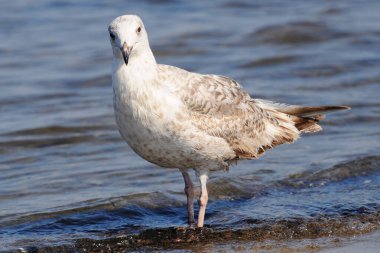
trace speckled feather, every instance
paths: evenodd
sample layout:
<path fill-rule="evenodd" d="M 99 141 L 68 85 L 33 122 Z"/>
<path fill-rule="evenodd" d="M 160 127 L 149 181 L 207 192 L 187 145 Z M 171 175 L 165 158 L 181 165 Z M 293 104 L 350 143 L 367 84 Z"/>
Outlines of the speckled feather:
<path fill-rule="evenodd" d="M 304 112 L 303 107 L 295 106 L 289 106 L 251 98 L 249 94 L 243 90 L 237 82 L 227 77 L 214 75 L 204 75 L 187 71 L 176 67 L 157 64 L 149 45 L 147 34 L 144 29 L 141 34 L 137 34 L 135 27 L 143 27 L 142 21 L 137 16 L 123 16 L 114 20 L 109 27 L 109 31 L 124 39 L 123 47 L 133 44 L 128 64 L 124 64 L 123 57 L 120 52 L 121 42 L 111 40 L 114 55 L 113 62 L 113 73 L 114 107 L 117 124 L 121 134 L 134 151 L 147 160 L 163 167 L 184 169 L 191 168 L 206 170 L 226 170 L 232 162 L 241 159 L 253 159 L 259 157 L 265 150 L 281 144 L 295 141 L 299 136 L 301 132 L 313 132 L 321 130 L 320 126 L 316 124 L 326 108 L 314 107 L 308 107 L 308 117 L 299 116 Z"/>
<path fill-rule="evenodd" d="M 251 159 L 256 158 L 263 153 L 264 150 L 279 144 L 291 142 L 297 139 L 300 133 L 295 126 L 291 118 L 287 115 L 270 108 L 263 108 L 262 103 L 251 98 L 247 92 L 245 92 L 237 82 L 227 77 L 214 75 L 203 75 L 189 72 L 171 66 L 159 65 L 159 75 L 164 75 L 166 80 L 171 76 L 176 77 L 171 81 L 171 85 L 175 87 L 173 95 L 180 97 L 186 107 L 185 116 L 191 119 L 192 124 L 202 131 L 209 135 L 222 138 L 227 141 L 230 146 L 234 151 L 236 156 L 234 159 L 240 158 Z"/>
<path fill-rule="evenodd" d="M 240 159 L 254 159 L 263 154 L 266 150 L 278 145 L 292 142 L 298 138 L 301 132 L 315 132 L 322 129 L 317 123 L 325 111 L 348 109 L 344 107 L 310 107 L 290 106 L 251 98 L 249 94 L 243 90 L 237 82 L 227 77 L 214 75 L 204 75 L 187 71 L 176 67 L 157 64 L 149 45 L 147 34 L 140 18 L 133 15 L 125 15 L 115 19 L 109 26 L 110 40 L 113 51 L 113 72 L 112 79 L 114 95 L 114 108 L 117 125 L 122 136 L 133 150 L 146 160 L 163 167 L 180 169 L 184 179 L 187 202 L 188 222 L 191 227 L 194 223 L 194 186 L 188 173 L 191 168 L 195 170 L 200 183 L 199 209 L 197 227 L 203 227 L 208 198 L 207 183 L 209 171 L 228 170 L 229 166 Z"/>

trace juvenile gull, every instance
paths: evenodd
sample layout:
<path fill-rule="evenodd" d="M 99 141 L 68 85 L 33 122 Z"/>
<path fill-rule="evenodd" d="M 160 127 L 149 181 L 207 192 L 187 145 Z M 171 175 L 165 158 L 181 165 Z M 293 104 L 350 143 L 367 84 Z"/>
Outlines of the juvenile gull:
<path fill-rule="evenodd" d="M 284 143 L 290 143 L 298 139 L 301 133 L 321 131 L 321 127 L 317 123 L 323 118 L 323 114 L 349 108 L 344 106 L 329 106 L 307 107 L 279 104 L 264 100 L 251 98 L 249 94 L 243 90 L 237 82 L 227 77 L 215 75 L 205 75 L 194 73 L 172 66 L 157 64 L 149 45 L 147 33 L 141 18 L 134 15 L 124 15 L 113 20 L 109 26 L 110 40 L 113 52 L 112 77 L 115 115 L 120 134 L 134 151 L 147 161 L 166 168 L 178 168 L 182 173 L 185 183 L 185 192 L 187 196 L 188 221 L 190 225 L 194 224 L 194 187 L 187 170 L 194 169 L 201 185 L 201 193 L 199 199 L 199 212 L 197 226 L 203 227 L 208 195 L 206 185 L 210 171 L 227 170 L 232 162 L 243 159 L 256 159 L 267 150 Z"/>

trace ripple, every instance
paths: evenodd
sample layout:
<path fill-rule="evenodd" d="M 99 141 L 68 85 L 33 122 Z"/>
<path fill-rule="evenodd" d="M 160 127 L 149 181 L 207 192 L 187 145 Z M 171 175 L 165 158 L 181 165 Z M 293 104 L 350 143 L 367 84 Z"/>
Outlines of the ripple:
<path fill-rule="evenodd" d="M 334 76 L 343 73 L 348 70 L 344 67 L 339 65 L 325 65 L 321 66 L 315 66 L 306 68 L 302 68 L 298 71 L 297 72 L 297 76 L 305 78 L 305 77 L 309 78 L 328 77 Z"/>
<path fill-rule="evenodd" d="M 351 89 L 360 88 L 373 85 L 377 85 L 380 84 L 380 77 L 378 76 L 373 76 L 371 77 L 362 78 L 358 78 L 351 80 L 347 81 L 343 81 L 335 83 L 329 83 L 325 84 L 321 87 L 320 85 L 312 86 L 301 86 L 296 89 L 299 90 L 308 90 L 329 91 L 345 89 Z M 344 68 L 339 67 L 334 70 L 334 69 L 326 70 L 324 73 L 313 70 L 306 75 L 310 76 L 328 76 L 337 74 L 343 71 Z"/>
<path fill-rule="evenodd" d="M 281 181 L 281 184 L 297 188 L 313 185 L 324 185 L 328 183 L 346 180 L 346 179 L 351 178 L 368 175 L 369 173 L 376 172 L 380 172 L 380 156 L 369 156 L 365 157 L 346 162 L 347 163 L 338 164 L 330 168 L 318 171 L 311 172 L 311 171 L 291 175 L 288 179 Z"/>
<path fill-rule="evenodd" d="M 294 62 L 300 59 L 301 57 L 293 55 L 285 55 L 281 56 L 278 56 L 263 58 L 256 60 L 250 62 L 242 65 L 239 67 L 246 68 L 252 68 L 269 66 Z"/>
<path fill-rule="evenodd" d="M 111 75 L 105 75 L 94 78 L 85 80 L 84 80 L 72 82 L 68 82 L 64 85 L 68 86 L 72 86 L 78 88 L 83 88 L 102 87 L 111 86 L 112 80 L 112 79 Z"/>
<path fill-rule="evenodd" d="M 10 132 L 1 135 L 7 136 L 32 135 L 58 135 L 70 133 L 82 133 L 94 131 L 99 130 L 106 130 L 113 129 L 113 127 L 111 126 L 100 126 L 102 125 L 96 126 L 67 126 L 54 125 L 50 126 L 36 128 L 19 130 L 18 131 Z"/>
<path fill-rule="evenodd" d="M 247 39 L 252 40 L 260 44 L 264 43 L 283 44 L 301 44 L 322 42 L 333 39 L 341 38 L 346 36 L 349 34 L 338 31 L 331 28 L 324 23 L 307 21 L 301 21 L 299 22 L 294 22 L 285 24 L 268 26 L 260 29 L 248 35 Z"/>
<path fill-rule="evenodd" d="M 28 96 L 18 96 L 20 97 L 15 96 L 11 98 L 7 99 L 1 99 L 0 102 L 0 106 L 4 106 L 17 105 L 29 104 L 36 101 L 56 100 L 63 99 L 61 98 L 73 97 L 77 95 L 76 93 L 55 93 L 53 94 L 36 95 Z"/>
<path fill-rule="evenodd" d="M 97 140 L 97 138 L 93 136 L 88 136 L 82 135 L 80 136 L 76 136 L 52 138 L 35 139 L 31 140 L 26 140 L 6 141 L 0 142 L 0 145 L 4 147 L 21 148 L 41 148 L 62 145 L 71 144 L 75 144 L 87 142 L 92 142 Z"/>

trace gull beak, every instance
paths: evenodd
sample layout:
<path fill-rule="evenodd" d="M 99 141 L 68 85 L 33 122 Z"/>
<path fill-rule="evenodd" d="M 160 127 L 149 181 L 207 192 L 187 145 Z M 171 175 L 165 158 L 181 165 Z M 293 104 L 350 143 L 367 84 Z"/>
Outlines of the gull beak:
<path fill-rule="evenodd" d="M 128 65 L 128 63 L 129 57 L 133 47 L 129 47 L 125 41 L 121 49 L 121 50 L 125 64 Z"/>

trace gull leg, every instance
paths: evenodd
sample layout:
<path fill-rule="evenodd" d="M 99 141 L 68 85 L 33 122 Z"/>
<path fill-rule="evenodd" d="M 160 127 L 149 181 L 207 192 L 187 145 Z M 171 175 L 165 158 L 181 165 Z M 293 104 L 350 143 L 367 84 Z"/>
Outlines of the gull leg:
<path fill-rule="evenodd" d="M 204 223 L 204 218 L 207 204 L 208 200 L 207 183 L 208 177 L 207 173 L 203 173 L 199 175 L 199 179 L 201 184 L 201 192 L 199 200 L 199 209 L 198 222 L 197 226 L 199 227 L 203 227 Z"/>
<path fill-rule="evenodd" d="M 190 177 L 187 171 L 188 170 L 181 170 L 181 172 L 185 182 L 185 186 L 184 190 L 186 194 L 187 198 L 187 204 L 188 218 L 188 222 L 190 226 L 195 223 L 194 218 L 194 198 L 195 194 L 194 191 L 194 187 Z"/>

